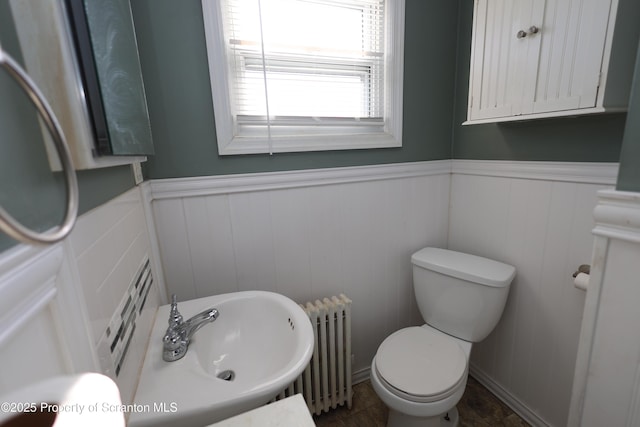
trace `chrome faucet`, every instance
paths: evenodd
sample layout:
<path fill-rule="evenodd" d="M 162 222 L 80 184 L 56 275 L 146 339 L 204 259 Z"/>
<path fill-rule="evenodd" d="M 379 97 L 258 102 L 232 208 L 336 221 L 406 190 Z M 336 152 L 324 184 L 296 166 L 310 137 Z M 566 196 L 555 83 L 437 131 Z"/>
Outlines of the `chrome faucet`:
<path fill-rule="evenodd" d="M 163 360 L 169 362 L 181 359 L 186 353 L 192 336 L 205 324 L 215 321 L 219 315 L 218 309 L 210 308 L 202 312 L 195 315 L 186 321 L 183 321 L 183 317 L 178 310 L 177 303 L 177 297 L 173 293 L 169 319 L 169 325 L 163 338 Z"/>

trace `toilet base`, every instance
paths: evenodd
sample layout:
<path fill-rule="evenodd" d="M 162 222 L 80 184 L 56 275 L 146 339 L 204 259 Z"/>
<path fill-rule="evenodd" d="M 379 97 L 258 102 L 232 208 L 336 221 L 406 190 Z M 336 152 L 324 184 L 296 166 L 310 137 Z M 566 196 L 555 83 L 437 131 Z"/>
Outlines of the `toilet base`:
<path fill-rule="evenodd" d="M 389 408 L 389 416 L 387 422 L 387 427 L 458 427 L 459 421 L 459 416 L 457 408 L 455 406 L 444 415 L 436 417 L 416 417 L 405 414 Z"/>

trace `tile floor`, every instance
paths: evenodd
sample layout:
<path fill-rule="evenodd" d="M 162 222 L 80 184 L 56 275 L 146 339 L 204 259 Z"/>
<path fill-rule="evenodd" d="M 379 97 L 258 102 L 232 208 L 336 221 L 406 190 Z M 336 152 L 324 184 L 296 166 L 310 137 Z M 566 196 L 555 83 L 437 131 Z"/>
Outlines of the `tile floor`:
<path fill-rule="evenodd" d="M 465 393 L 457 406 L 460 414 L 460 427 L 491 427 L 498 426 L 522 427 L 530 426 L 473 378 L 469 377 Z M 379 399 L 375 393 L 369 381 L 354 385 L 353 405 L 351 410 L 341 407 L 319 416 L 314 416 L 314 421 L 318 427 L 385 427 L 388 411 L 385 405 Z"/>

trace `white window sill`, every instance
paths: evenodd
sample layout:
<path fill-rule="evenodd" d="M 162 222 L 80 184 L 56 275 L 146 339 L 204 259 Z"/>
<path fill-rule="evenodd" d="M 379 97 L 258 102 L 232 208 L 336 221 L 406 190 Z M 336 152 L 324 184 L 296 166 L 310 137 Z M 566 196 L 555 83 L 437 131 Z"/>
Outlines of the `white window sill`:
<path fill-rule="evenodd" d="M 273 138 L 270 145 L 267 138 L 246 137 L 238 136 L 233 138 L 226 144 L 219 146 L 219 155 L 226 155 L 252 154 L 265 153 L 304 152 L 336 150 L 369 149 L 402 147 L 401 139 L 385 132 L 384 134 L 367 134 L 319 136 L 309 136 L 281 137 Z"/>

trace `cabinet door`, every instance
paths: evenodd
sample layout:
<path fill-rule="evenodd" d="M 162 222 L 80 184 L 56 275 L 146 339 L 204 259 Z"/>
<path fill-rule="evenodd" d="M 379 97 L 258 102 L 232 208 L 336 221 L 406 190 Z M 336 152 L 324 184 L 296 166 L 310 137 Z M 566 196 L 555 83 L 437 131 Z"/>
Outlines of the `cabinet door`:
<path fill-rule="evenodd" d="M 475 4 L 468 118 L 474 120 L 518 115 L 530 108 L 535 93 L 537 65 L 541 37 L 537 34 L 528 32 L 531 26 L 542 26 L 545 4 L 545 0 L 476 0 Z"/>
<path fill-rule="evenodd" d="M 532 102 L 523 106 L 523 114 L 570 110 L 595 106 L 609 13 L 610 1 L 606 0 L 547 0 L 543 23 L 539 32 L 541 44 L 537 70 L 536 88 Z"/>

